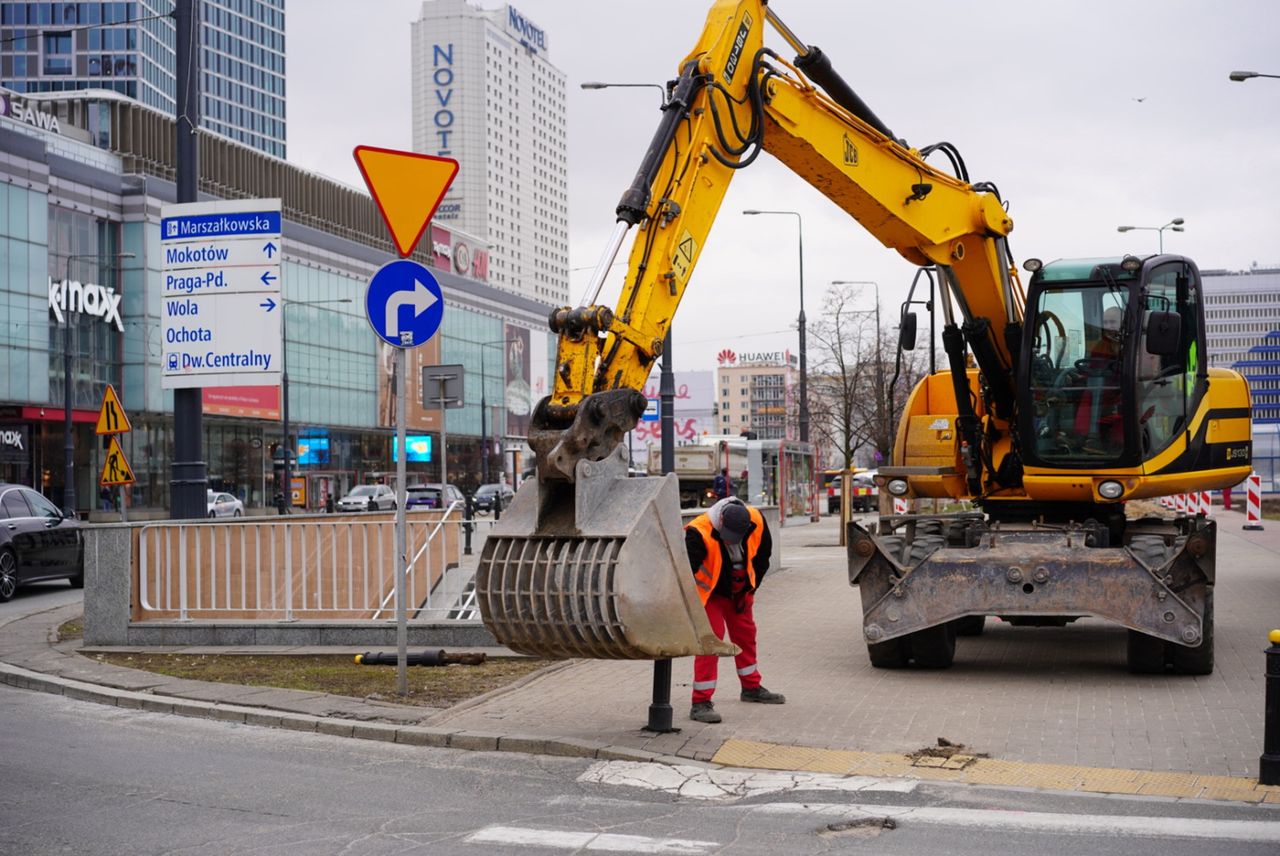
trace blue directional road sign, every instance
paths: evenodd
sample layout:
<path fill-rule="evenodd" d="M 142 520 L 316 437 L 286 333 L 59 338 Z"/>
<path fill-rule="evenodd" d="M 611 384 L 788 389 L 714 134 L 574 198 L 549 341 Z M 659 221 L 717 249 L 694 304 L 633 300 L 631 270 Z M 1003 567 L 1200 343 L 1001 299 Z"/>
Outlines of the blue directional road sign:
<path fill-rule="evenodd" d="M 444 302 L 440 286 L 431 272 L 421 264 L 400 258 L 381 267 L 370 280 L 365 297 L 366 311 L 370 325 L 379 338 L 391 345 L 404 348 L 417 347 L 429 341 L 439 329 L 444 311 Z"/>

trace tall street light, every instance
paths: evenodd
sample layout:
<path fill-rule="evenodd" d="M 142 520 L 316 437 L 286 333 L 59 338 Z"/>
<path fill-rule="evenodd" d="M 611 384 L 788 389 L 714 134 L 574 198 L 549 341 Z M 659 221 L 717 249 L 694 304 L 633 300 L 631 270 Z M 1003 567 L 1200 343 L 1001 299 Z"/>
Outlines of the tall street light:
<path fill-rule="evenodd" d="M 649 87 L 658 88 L 662 95 L 662 102 L 665 107 L 667 100 L 667 88 L 658 83 L 613 83 L 594 81 L 580 83 L 580 87 L 585 90 L 597 90 L 609 88 L 638 88 Z"/>
<path fill-rule="evenodd" d="M 794 211 L 766 210 L 748 209 L 741 212 L 745 215 L 773 214 L 794 216 L 797 220 L 798 230 L 799 270 L 799 314 L 798 318 L 800 371 L 800 399 L 799 434 L 801 442 L 809 442 L 809 415 L 807 389 L 806 319 L 804 305 L 803 237 L 802 220 L 801 215 Z"/>
<path fill-rule="evenodd" d="M 1229 79 L 1233 81 L 1241 82 L 1248 79 L 1261 77 L 1264 78 L 1273 78 L 1280 79 L 1280 75 L 1276 74 L 1269 74 L 1250 71 L 1232 71 L 1229 75 Z"/>
<path fill-rule="evenodd" d="M 75 514 L 76 495 L 74 479 L 74 440 L 72 420 L 72 408 L 73 404 L 71 363 L 72 359 L 71 339 L 72 313 L 69 301 L 64 297 L 65 310 L 63 351 L 64 361 L 64 451 L 65 458 L 63 512 L 69 517 Z M 93 258 L 99 260 L 99 268 L 106 259 L 116 260 L 136 257 L 133 252 L 104 255 L 97 253 L 70 254 L 66 257 L 63 283 L 64 295 L 66 295 L 70 276 L 72 260 Z"/>
<path fill-rule="evenodd" d="M 294 454 L 294 446 L 290 441 L 289 384 L 287 369 L 287 308 L 294 306 L 309 306 L 329 304 L 353 303 L 351 298 L 304 301 L 287 300 L 281 297 L 281 377 L 283 445 L 282 453 L 283 461 L 282 492 L 284 500 L 283 513 L 292 513 L 292 487 L 291 482 L 292 472 L 291 459 Z"/>
<path fill-rule="evenodd" d="M 1163 231 L 1168 230 L 1179 232 L 1183 232 L 1184 218 L 1179 217 L 1171 220 L 1170 222 L 1158 227 L 1136 226 L 1125 225 L 1117 227 L 1117 231 L 1123 233 L 1136 230 L 1155 231 L 1159 232 L 1159 252 L 1163 254 Z"/>
<path fill-rule="evenodd" d="M 489 467 L 490 441 L 486 425 L 487 401 L 487 384 L 485 366 L 485 347 L 504 347 L 508 344 L 519 341 L 518 339 L 505 339 L 481 343 L 480 359 L 481 367 L 481 435 L 483 447 L 482 458 L 482 484 L 490 484 Z M 501 494 L 498 494 L 498 502 L 501 503 Z"/>

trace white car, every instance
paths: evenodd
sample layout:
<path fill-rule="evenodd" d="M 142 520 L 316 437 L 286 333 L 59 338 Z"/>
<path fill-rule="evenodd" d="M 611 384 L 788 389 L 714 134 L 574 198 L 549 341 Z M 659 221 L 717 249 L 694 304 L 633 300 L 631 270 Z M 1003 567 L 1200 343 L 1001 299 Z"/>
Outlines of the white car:
<path fill-rule="evenodd" d="M 381 484 L 357 486 L 344 496 L 338 500 L 336 511 L 341 512 L 357 512 L 387 510 L 394 510 L 396 506 L 396 500 L 395 495 L 390 486 Z"/>
<path fill-rule="evenodd" d="M 207 514 L 208 518 L 239 517 L 243 516 L 243 504 L 239 499 L 228 493 L 209 490 L 207 494 Z"/>

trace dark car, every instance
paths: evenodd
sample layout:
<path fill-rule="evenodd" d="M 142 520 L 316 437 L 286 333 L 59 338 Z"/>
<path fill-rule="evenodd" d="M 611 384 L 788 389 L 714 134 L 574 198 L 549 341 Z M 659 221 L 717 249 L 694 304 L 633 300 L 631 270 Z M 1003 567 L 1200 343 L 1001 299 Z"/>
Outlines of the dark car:
<path fill-rule="evenodd" d="M 507 485 L 494 483 L 482 485 L 477 489 L 473 497 L 473 506 L 475 513 L 486 514 L 494 510 L 495 503 L 500 498 L 501 508 L 506 509 L 515 495 L 513 489 Z"/>
<path fill-rule="evenodd" d="M 429 484 L 411 485 L 406 488 L 406 510 L 423 509 L 433 509 L 441 507 L 441 484 Z M 464 497 L 460 490 L 453 484 L 448 484 L 445 499 L 445 507 L 464 501 Z"/>
<path fill-rule="evenodd" d="M 23 486 L 0 483 L 0 602 L 10 601 L 19 586 L 36 581 L 67 579 L 75 589 L 83 586 L 83 534 L 78 521 L 63 515 L 60 509 L 40 493 Z"/>

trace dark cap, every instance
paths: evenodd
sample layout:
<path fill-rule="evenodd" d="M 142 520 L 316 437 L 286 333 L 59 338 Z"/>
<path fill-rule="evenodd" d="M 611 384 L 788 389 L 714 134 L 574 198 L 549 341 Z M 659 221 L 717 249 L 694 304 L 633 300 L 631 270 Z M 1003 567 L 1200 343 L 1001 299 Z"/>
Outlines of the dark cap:
<path fill-rule="evenodd" d="M 737 503 L 730 503 L 723 509 L 719 528 L 720 540 L 727 544 L 737 544 L 742 540 L 751 528 L 751 520 L 749 512 L 745 506 Z"/>

